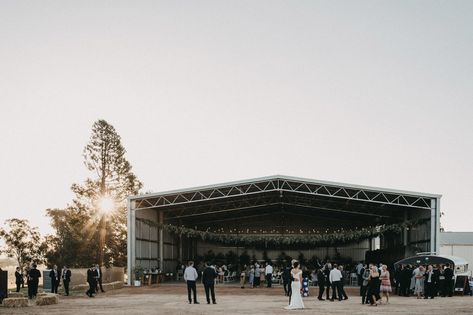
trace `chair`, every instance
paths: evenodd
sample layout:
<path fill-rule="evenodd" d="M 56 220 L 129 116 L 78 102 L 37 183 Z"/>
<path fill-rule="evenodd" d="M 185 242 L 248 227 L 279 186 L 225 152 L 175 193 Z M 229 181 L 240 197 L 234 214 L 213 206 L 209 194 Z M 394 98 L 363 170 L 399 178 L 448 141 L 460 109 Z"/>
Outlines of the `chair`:
<path fill-rule="evenodd" d="M 350 276 L 350 282 L 349 280 L 350 285 L 355 286 L 359 285 L 358 284 L 358 277 L 356 273 L 351 273 Z"/>

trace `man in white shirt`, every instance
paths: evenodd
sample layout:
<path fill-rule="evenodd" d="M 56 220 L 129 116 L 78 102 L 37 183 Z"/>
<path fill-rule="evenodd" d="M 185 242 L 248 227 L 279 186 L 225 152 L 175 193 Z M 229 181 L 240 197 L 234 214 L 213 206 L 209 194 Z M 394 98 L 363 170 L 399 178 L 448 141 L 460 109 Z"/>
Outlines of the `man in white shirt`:
<path fill-rule="evenodd" d="M 336 264 L 333 264 L 333 269 L 330 271 L 329 278 L 332 288 L 332 296 L 331 301 L 333 302 L 337 295 L 335 290 L 337 290 L 339 302 L 340 300 L 341 302 L 343 294 L 341 288 L 341 283 L 342 275 Z"/>
<path fill-rule="evenodd" d="M 265 270 L 265 275 L 268 289 L 269 288 L 272 286 L 272 280 L 273 268 L 271 264 L 271 262 L 270 262 L 266 265 Z"/>
<path fill-rule="evenodd" d="M 196 283 L 197 277 L 198 279 L 198 274 L 195 268 L 194 267 L 194 262 L 189 260 L 188 267 L 185 269 L 183 277 L 187 284 L 189 305 L 190 304 L 192 304 L 191 294 L 191 290 L 193 292 L 193 296 L 194 304 L 200 304 L 197 300 Z"/>

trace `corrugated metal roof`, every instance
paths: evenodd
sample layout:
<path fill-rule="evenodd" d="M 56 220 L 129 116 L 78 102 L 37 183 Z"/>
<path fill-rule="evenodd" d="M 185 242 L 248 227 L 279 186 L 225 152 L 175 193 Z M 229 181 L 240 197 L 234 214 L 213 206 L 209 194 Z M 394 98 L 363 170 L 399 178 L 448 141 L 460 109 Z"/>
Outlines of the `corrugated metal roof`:
<path fill-rule="evenodd" d="M 256 178 L 217 184 L 180 189 L 160 192 L 156 193 L 143 194 L 131 196 L 128 197 L 129 200 L 134 200 L 142 198 L 146 198 L 157 197 L 165 195 L 196 191 L 206 189 L 217 188 L 230 185 L 247 184 L 254 182 L 279 179 L 284 180 L 289 180 L 299 182 L 305 182 L 314 184 L 329 185 L 338 187 L 342 187 L 354 189 L 362 189 L 377 192 L 383 192 L 387 193 L 408 195 L 416 197 L 437 198 L 441 198 L 443 195 L 429 193 L 409 191 L 400 190 L 369 186 L 358 185 L 336 182 L 326 181 L 304 178 L 281 175 L 274 175 L 271 176 Z"/>
<path fill-rule="evenodd" d="M 440 235 L 440 244 L 443 245 L 473 245 L 473 232 L 441 232 Z"/>

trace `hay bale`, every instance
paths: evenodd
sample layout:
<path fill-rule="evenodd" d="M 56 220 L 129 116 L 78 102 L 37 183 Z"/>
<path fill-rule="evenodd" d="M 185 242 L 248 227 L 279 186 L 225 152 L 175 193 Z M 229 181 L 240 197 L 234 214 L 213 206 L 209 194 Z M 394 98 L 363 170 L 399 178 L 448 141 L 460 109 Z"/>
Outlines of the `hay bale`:
<path fill-rule="evenodd" d="M 124 287 L 124 283 L 120 281 L 118 281 L 110 283 L 112 284 L 113 289 L 120 289 Z"/>
<path fill-rule="evenodd" d="M 8 295 L 9 298 L 21 298 L 26 296 L 23 293 L 19 292 L 9 292 Z"/>
<path fill-rule="evenodd" d="M 38 297 L 43 296 L 48 296 L 48 295 L 53 293 L 42 292 L 40 294 L 39 292 L 36 296 Z"/>
<path fill-rule="evenodd" d="M 87 284 L 79 284 L 81 285 L 76 285 L 72 286 L 70 290 L 73 291 L 87 291 L 89 289 L 89 285 Z"/>
<path fill-rule="evenodd" d="M 104 291 L 108 291 L 113 290 L 113 284 L 111 283 L 105 283 L 107 284 L 103 284 L 103 287 Z"/>
<path fill-rule="evenodd" d="M 47 305 L 58 304 L 59 300 L 58 295 L 56 294 L 46 294 L 48 295 L 38 296 L 37 295 L 36 301 L 36 305 L 42 306 L 43 305 Z"/>
<path fill-rule="evenodd" d="M 27 307 L 28 305 L 28 299 L 23 297 L 19 297 L 15 298 L 7 298 L 3 300 L 3 303 L 4 307 L 11 308 Z"/>

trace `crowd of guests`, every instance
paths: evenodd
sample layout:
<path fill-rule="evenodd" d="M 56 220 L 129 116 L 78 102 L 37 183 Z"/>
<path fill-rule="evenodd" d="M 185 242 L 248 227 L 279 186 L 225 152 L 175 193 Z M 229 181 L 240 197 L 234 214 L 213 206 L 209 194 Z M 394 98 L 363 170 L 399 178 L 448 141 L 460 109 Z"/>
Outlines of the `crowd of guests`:
<path fill-rule="evenodd" d="M 37 269 L 37 265 L 33 263 L 24 273 L 20 267 L 16 267 L 15 276 L 16 292 L 20 292 L 21 288 L 25 286 L 25 278 L 28 289 L 28 295 L 29 299 L 35 298 L 38 292 L 39 281 L 42 276 L 40 271 Z M 65 297 L 70 295 L 69 286 L 72 274 L 70 269 L 66 266 L 65 266 L 59 271 L 57 265 L 54 265 L 48 275 L 50 277 L 51 289 L 51 293 L 58 293 L 58 289 L 62 281 Z M 90 267 L 87 271 L 87 281 L 89 285 L 86 295 L 93 298 L 99 289 L 104 292 L 102 284 L 102 271 L 99 265 L 97 264 Z"/>
<path fill-rule="evenodd" d="M 386 265 L 381 264 L 377 266 L 373 264 L 365 265 L 360 263 L 356 268 L 356 273 L 358 277 L 358 283 L 360 286 L 360 294 L 362 298 L 362 303 L 375 306 L 384 303 L 389 304 L 389 295 L 393 292 L 400 296 L 407 296 L 415 295 L 418 299 L 422 298 L 426 299 L 430 298 L 432 299 L 438 296 L 444 297 L 453 295 L 454 277 L 454 273 L 449 264 L 443 265 L 419 265 L 414 267 L 409 265 L 402 265 L 391 275 Z M 381 295 L 387 299 L 384 302 Z"/>
<path fill-rule="evenodd" d="M 446 296 L 450 297 L 453 295 L 454 285 L 454 272 L 449 263 L 444 265 L 424 265 L 412 266 L 408 265 L 402 266 L 397 270 L 395 271 L 394 278 L 396 294 L 397 293 L 402 296 L 409 296 L 413 294 L 417 296 L 417 298 L 433 298 L 437 296 L 446 297 Z"/>
<path fill-rule="evenodd" d="M 345 284 L 350 282 L 350 276 L 356 276 L 355 282 L 358 282 L 360 289 L 361 303 L 371 306 L 376 306 L 390 303 L 390 295 L 395 294 L 402 296 L 416 296 L 417 298 L 432 299 L 438 296 L 444 297 L 453 295 L 454 277 L 454 272 L 449 264 L 441 265 L 421 265 L 417 266 L 403 265 L 391 272 L 386 264 L 365 264 L 361 262 L 356 265 L 348 266 L 345 271 L 344 266 L 327 262 L 321 263 L 312 271 L 298 265 L 301 270 L 302 278 L 309 279 L 319 287 L 317 300 L 341 301 L 349 299 L 345 289 Z M 274 267 L 271 262 L 261 263 L 256 261 L 248 266 L 243 266 L 239 275 L 241 289 L 247 287 L 253 288 L 265 286 L 270 288 L 274 281 L 282 283 L 285 295 L 291 297 L 291 285 L 294 280 L 293 273 L 295 260 L 292 260 L 291 265 Z M 224 282 L 224 277 L 231 273 L 226 265 L 216 266 L 206 263 L 204 269 L 199 268 L 206 293 L 207 302 L 210 303 L 210 297 L 215 304 L 215 294 L 214 287 L 215 283 Z M 185 269 L 184 278 L 187 283 L 189 304 L 197 301 L 195 285 L 199 274 L 192 264 Z"/>

